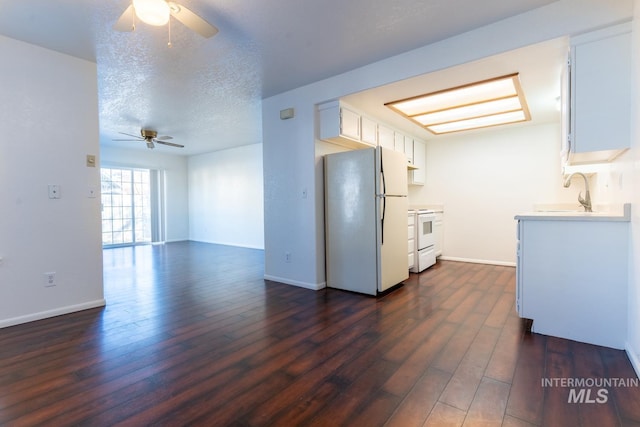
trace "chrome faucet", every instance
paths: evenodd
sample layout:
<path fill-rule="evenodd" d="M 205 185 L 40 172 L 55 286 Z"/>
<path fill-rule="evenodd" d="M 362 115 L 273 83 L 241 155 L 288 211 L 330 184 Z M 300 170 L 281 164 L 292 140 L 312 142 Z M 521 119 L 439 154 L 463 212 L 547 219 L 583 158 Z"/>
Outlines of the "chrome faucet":
<path fill-rule="evenodd" d="M 584 207 L 585 212 L 592 212 L 592 205 L 590 196 L 588 180 L 584 173 L 576 172 L 571 174 L 565 179 L 564 183 L 564 187 L 567 188 L 570 186 L 571 180 L 574 175 L 580 175 L 584 179 L 585 187 L 585 198 L 582 198 L 581 192 L 579 193 L 578 198 L 579 203 Z"/>

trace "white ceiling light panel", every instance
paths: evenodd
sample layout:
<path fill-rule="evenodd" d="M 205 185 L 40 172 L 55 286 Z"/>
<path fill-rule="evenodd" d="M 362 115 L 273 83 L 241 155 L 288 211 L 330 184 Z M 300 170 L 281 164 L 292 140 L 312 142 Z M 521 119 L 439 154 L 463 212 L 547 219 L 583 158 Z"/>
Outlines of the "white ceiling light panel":
<path fill-rule="evenodd" d="M 385 105 L 435 134 L 439 134 L 499 125 L 530 120 L 530 115 L 517 73 L 509 75 L 465 85 L 388 103 Z"/>

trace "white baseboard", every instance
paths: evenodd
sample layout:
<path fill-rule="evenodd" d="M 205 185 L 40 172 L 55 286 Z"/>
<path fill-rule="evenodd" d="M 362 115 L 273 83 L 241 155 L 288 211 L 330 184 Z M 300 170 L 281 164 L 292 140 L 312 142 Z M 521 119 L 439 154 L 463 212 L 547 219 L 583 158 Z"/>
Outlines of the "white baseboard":
<path fill-rule="evenodd" d="M 265 274 L 263 279 L 278 282 L 286 284 L 304 288 L 312 290 L 318 290 L 322 289 L 326 287 L 326 282 L 319 283 L 317 284 L 298 281 L 293 280 L 275 276 L 267 275 Z"/>
<path fill-rule="evenodd" d="M 3 328 L 16 325 L 30 322 L 75 312 L 93 308 L 105 306 L 107 301 L 104 299 L 99 299 L 101 300 L 90 301 L 80 304 L 62 307 L 51 310 L 16 317 L 7 319 L 0 319 L 0 328 Z"/>
<path fill-rule="evenodd" d="M 164 241 L 160 242 L 153 242 L 156 243 L 162 244 L 166 243 L 170 243 L 185 242 L 189 241 L 189 239 L 184 238 L 186 239 L 168 239 Z"/>
<path fill-rule="evenodd" d="M 462 262 L 482 264 L 495 265 L 502 266 L 515 267 L 517 263 L 513 262 L 500 261 L 488 260 L 484 260 L 472 259 L 455 257 L 443 256 L 438 257 L 439 260 L 450 261 Z"/>
<path fill-rule="evenodd" d="M 189 241 L 219 245 L 237 247 L 251 249 L 264 250 L 264 247 L 255 246 L 249 245 L 245 245 L 234 243 L 226 242 L 214 241 L 195 239 L 189 239 Z"/>
<path fill-rule="evenodd" d="M 636 373 L 636 376 L 640 378 L 640 359 L 639 352 L 638 354 L 628 341 L 625 348 L 625 350 L 632 365 Z"/>

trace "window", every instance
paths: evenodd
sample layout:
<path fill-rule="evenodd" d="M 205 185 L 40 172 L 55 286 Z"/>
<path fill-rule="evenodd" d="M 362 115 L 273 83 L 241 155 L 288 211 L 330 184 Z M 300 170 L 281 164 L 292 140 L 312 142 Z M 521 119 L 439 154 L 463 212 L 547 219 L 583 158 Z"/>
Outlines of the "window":
<path fill-rule="evenodd" d="M 152 242 L 152 210 L 151 171 L 144 169 L 127 169 L 101 168 L 102 212 L 102 240 L 103 246 L 116 245 L 132 245 Z"/>

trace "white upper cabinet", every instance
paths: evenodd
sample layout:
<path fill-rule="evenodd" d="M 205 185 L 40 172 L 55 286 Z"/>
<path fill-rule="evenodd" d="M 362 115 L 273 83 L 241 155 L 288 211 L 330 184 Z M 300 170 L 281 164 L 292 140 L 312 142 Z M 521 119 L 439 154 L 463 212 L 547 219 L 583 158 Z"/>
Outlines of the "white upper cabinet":
<path fill-rule="evenodd" d="M 412 136 L 401 133 L 396 131 L 394 134 L 394 147 L 395 151 L 404 153 L 407 159 L 408 165 L 413 166 L 414 162 L 413 156 L 414 158 L 413 149 L 414 139 Z"/>
<path fill-rule="evenodd" d="M 416 168 L 409 172 L 409 184 L 414 185 L 424 185 L 426 182 L 426 146 L 425 142 L 414 138 L 412 146 L 413 148 L 413 166 Z"/>
<path fill-rule="evenodd" d="M 359 149 L 380 146 L 403 153 L 407 159 L 407 166 L 411 174 L 418 166 L 414 158 L 414 144 L 418 142 L 413 136 L 402 133 L 361 113 L 356 109 L 340 101 L 331 101 L 318 105 L 319 131 L 319 139 L 354 149 Z M 420 178 L 421 174 L 419 171 L 412 183 L 418 185 L 424 184 L 424 178 Z M 424 158 L 424 147 L 419 147 L 418 150 L 422 149 L 420 156 Z"/>
<path fill-rule="evenodd" d="M 319 131 L 319 138 L 331 142 L 350 148 L 365 148 L 377 145 L 377 123 L 367 118 L 363 121 L 362 115 L 354 109 L 338 101 L 332 101 L 318 106 L 320 124 Z"/>
<path fill-rule="evenodd" d="M 361 120 L 361 141 L 374 146 L 378 145 L 378 127 L 377 122 L 368 118 L 369 117 L 362 116 L 360 120 Z"/>
<path fill-rule="evenodd" d="M 630 146 L 631 88 L 631 23 L 625 23 L 574 37 L 571 41 L 571 58 L 569 72 L 570 78 L 568 112 L 569 123 L 566 127 L 565 148 L 569 164 L 575 164 L 611 161 Z"/>
<path fill-rule="evenodd" d="M 360 119 L 360 115 L 349 109 L 345 107 L 340 107 L 340 134 L 347 137 L 359 140 L 361 136 Z"/>
<path fill-rule="evenodd" d="M 320 123 L 319 134 L 319 138 L 328 141 L 352 148 L 357 148 L 362 145 L 360 141 L 361 137 L 360 116 L 358 113 L 346 106 L 342 105 L 337 101 L 322 104 L 318 107 Z"/>
<path fill-rule="evenodd" d="M 414 164 L 414 141 L 413 137 L 405 135 L 404 140 L 404 152 L 407 158 L 408 163 L 410 164 Z"/>
<path fill-rule="evenodd" d="M 399 132 L 395 132 L 394 135 L 394 147 L 395 151 L 398 151 L 404 153 L 405 146 L 404 145 L 404 138 L 405 138 L 404 134 L 403 134 Z"/>
<path fill-rule="evenodd" d="M 395 149 L 395 134 L 394 130 L 388 127 L 378 123 L 378 144 L 383 147 L 390 149 Z"/>

